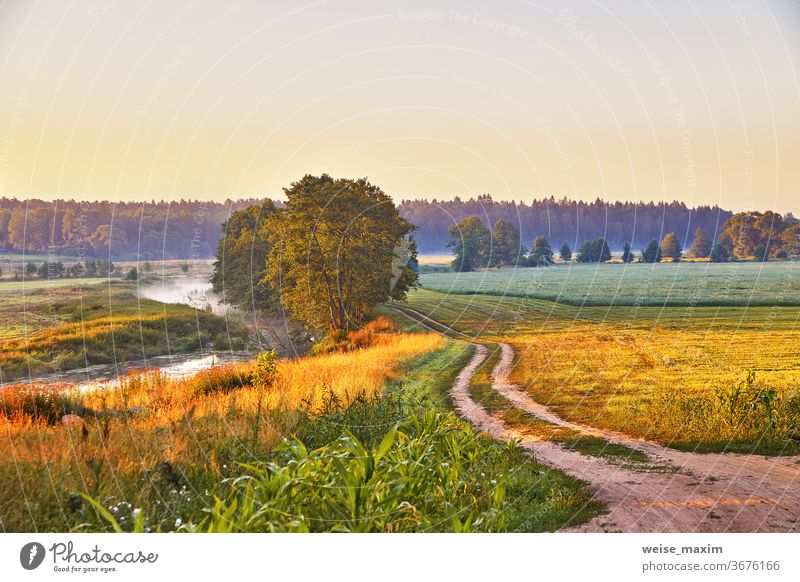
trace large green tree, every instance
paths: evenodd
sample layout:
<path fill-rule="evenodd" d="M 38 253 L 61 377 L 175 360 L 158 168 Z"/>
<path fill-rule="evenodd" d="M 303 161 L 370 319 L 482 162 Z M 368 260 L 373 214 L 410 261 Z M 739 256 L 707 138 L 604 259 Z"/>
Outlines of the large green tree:
<path fill-rule="evenodd" d="M 267 218 L 277 211 L 272 201 L 266 200 L 261 203 L 232 213 L 229 219 L 222 224 L 222 237 L 218 243 L 211 281 L 214 292 L 225 302 L 247 309 L 269 309 L 276 306 L 276 297 L 269 283 L 264 280 L 269 246 L 267 234 Z"/>
<path fill-rule="evenodd" d="M 279 293 L 280 301 L 293 317 L 316 329 L 334 332 L 346 332 L 360 324 L 376 305 L 391 299 L 402 300 L 409 288 L 416 284 L 417 274 L 412 267 L 416 260 L 416 247 L 406 241 L 415 227 L 400 216 L 391 198 L 367 180 L 334 179 L 324 174 L 320 176 L 307 175 L 285 190 L 287 201 L 285 207 L 271 214 L 267 221 L 269 249 L 265 280 Z"/>
<path fill-rule="evenodd" d="M 453 250 L 454 256 L 452 263 L 453 270 L 461 272 L 467 272 L 488 266 L 489 262 L 491 245 L 491 235 L 478 216 L 470 216 L 449 227 L 449 233 L 450 239 L 447 246 Z"/>

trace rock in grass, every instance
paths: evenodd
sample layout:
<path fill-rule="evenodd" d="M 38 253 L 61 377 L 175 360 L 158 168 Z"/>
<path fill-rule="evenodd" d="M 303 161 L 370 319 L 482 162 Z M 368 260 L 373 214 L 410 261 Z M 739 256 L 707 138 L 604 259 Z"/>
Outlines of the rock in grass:
<path fill-rule="evenodd" d="M 83 419 L 79 416 L 75 414 L 66 414 L 61 417 L 61 424 L 64 425 L 83 424 Z"/>

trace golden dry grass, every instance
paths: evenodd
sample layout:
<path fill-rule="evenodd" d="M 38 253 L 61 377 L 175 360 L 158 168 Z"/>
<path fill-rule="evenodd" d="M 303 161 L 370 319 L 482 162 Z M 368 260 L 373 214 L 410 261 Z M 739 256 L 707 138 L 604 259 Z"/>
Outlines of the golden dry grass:
<path fill-rule="evenodd" d="M 757 428 L 765 412 L 756 402 L 747 422 L 734 423 L 725 417 L 724 392 L 741 382 L 749 370 L 756 373 L 756 388 L 773 388 L 776 392 L 775 406 L 789 424 L 800 395 L 800 332 L 790 329 L 742 329 L 737 331 L 708 328 L 670 329 L 665 328 L 637 329 L 614 324 L 577 324 L 570 328 L 504 338 L 513 345 L 518 357 L 512 379 L 527 390 L 535 399 L 551 407 L 565 418 L 587 424 L 626 432 L 668 444 L 686 444 L 759 439 Z M 784 428 L 793 434 L 794 426 Z"/>
<path fill-rule="evenodd" d="M 374 345 L 353 351 L 278 362 L 276 382 L 270 386 L 251 385 L 251 364 L 223 365 L 187 380 L 171 380 L 151 371 L 132 375 L 113 390 L 80 393 L 65 386 L 18 386 L 0 391 L 0 528 L 22 529 L 47 521 L 49 528 L 65 527 L 76 518 L 67 510 L 69 492 L 86 491 L 100 499 L 140 499 L 157 494 L 158 483 L 171 482 L 176 472 L 188 477 L 202 475 L 210 486 L 238 471 L 237 461 L 264 453 L 294 431 L 302 419 L 319 411 L 326 400 L 332 399 L 343 407 L 360 397 L 371 399 L 378 397 L 387 381 L 400 372 L 401 363 L 443 346 L 443 339 L 433 334 L 388 334 L 373 338 Z M 83 421 L 63 426 L 61 416 L 65 411 L 83 415 Z M 32 413 L 34 402 L 40 415 Z"/>

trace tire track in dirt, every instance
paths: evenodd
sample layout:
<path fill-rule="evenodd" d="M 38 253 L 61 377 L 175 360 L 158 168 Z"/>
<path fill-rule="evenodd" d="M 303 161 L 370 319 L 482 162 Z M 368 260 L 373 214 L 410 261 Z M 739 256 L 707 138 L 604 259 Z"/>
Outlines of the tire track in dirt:
<path fill-rule="evenodd" d="M 800 531 L 800 465 L 797 457 L 787 458 L 731 454 L 699 454 L 678 451 L 632 436 L 567 421 L 531 398 L 508 380 L 514 357 L 512 347 L 500 341 L 501 358 L 492 373 L 492 387 L 518 408 L 552 424 L 644 452 L 655 461 L 677 467 L 681 472 L 667 473 L 642 472 L 611 464 L 603 459 L 584 455 L 556 444 L 523 434 L 507 425 L 473 400 L 469 393 L 470 380 L 489 354 L 486 345 L 463 339 L 475 347 L 473 357 L 458 375 L 452 389 L 453 403 L 460 414 L 478 429 L 499 440 L 517 439 L 522 447 L 538 461 L 561 470 L 590 484 L 593 496 L 607 504 L 608 512 L 567 531 L 682 532 L 733 532 Z M 404 307 L 396 310 L 425 328 L 441 333 L 434 325 L 457 335 L 463 334 L 410 308 Z"/>

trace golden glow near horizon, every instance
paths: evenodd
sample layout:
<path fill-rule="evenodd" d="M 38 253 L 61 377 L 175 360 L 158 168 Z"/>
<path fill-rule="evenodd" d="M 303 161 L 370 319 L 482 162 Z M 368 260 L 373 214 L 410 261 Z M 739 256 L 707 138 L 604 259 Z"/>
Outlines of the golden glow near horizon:
<path fill-rule="evenodd" d="M 738 0 L 624 2 L 429 2 L 149 2 L 110 0 L 79 2 L 6 0 L 0 10 L 0 196 L 134 200 L 280 195 L 281 188 L 308 172 L 370 179 L 396 198 L 446 198 L 490 193 L 497 199 L 526 199 L 551 195 L 616 200 L 680 200 L 735 209 L 800 210 L 800 74 L 800 4 L 792 0 L 757 3 Z"/>

